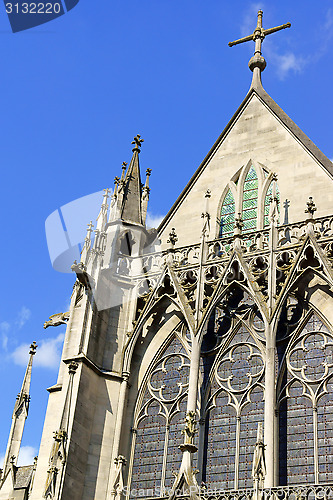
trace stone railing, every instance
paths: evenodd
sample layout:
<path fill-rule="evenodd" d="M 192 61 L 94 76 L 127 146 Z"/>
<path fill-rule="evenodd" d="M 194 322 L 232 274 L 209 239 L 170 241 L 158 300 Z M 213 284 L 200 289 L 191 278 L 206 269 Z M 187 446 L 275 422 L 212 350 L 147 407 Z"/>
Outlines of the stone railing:
<path fill-rule="evenodd" d="M 164 266 L 165 260 L 169 250 L 156 252 L 148 253 L 134 259 L 128 256 L 119 256 L 116 273 L 117 275 L 136 277 L 152 274 L 158 274 Z M 277 229 L 278 239 L 276 251 L 294 247 L 301 245 L 306 234 L 306 229 L 308 221 L 303 221 L 295 223 L 278 226 Z M 233 249 L 234 240 L 233 236 L 225 238 L 221 237 L 207 242 L 203 265 L 208 266 L 218 261 L 228 260 Z M 241 237 L 244 254 L 249 255 L 264 254 L 268 252 L 269 248 L 269 229 L 265 229 L 248 233 L 244 233 Z M 200 243 L 172 249 L 174 264 L 176 268 L 192 268 L 199 266 L 200 256 Z M 314 231 L 318 240 L 325 242 L 333 238 L 333 215 L 313 220 Z M 140 261 L 140 265 L 138 265 L 133 273 L 133 265 L 135 261 Z"/>

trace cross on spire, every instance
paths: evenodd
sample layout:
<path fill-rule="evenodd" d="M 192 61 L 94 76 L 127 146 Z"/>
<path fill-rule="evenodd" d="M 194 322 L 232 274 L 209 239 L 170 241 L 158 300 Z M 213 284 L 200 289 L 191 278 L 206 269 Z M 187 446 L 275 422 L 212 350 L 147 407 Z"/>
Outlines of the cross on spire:
<path fill-rule="evenodd" d="M 287 23 L 276 27 L 267 29 L 263 29 L 262 25 L 263 11 L 259 9 L 258 14 L 257 26 L 252 34 L 242 38 L 229 43 L 228 45 L 231 47 L 245 42 L 253 40 L 255 43 L 255 50 L 254 55 L 249 62 L 249 66 L 250 70 L 254 72 L 254 68 L 259 68 L 260 72 L 264 70 L 266 66 L 266 62 L 261 53 L 261 48 L 263 40 L 266 36 L 281 30 L 291 27 L 291 23 Z"/>
<path fill-rule="evenodd" d="M 137 134 L 134 138 L 134 139 L 131 144 L 133 144 L 134 145 L 133 152 L 136 151 L 140 152 L 141 150 L 141 144 L 145 141 L 141 138 L 140 134 Z"/>

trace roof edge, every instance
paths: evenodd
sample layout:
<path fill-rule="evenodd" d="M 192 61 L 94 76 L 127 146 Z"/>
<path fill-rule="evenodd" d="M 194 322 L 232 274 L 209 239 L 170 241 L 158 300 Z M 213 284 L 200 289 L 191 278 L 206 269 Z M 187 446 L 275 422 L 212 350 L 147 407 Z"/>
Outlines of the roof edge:
<path fill-rule="evenodd" d="M 252 96 L 256 94 L 270 110 L 315 159 L 329 174 L 333 179 L 333 164 L 328 158 L 313 142 L 295 123 L 269 95 L 261 85 L 251 86 L 243 100 L 215 142 L 178 197 L 160 224 L 157 229 L 159 236 L 164 229 L 172 216 L 186 195 L 201 173 L 206 165 L 217 149 L 224 138 L 226 136 Z"/>

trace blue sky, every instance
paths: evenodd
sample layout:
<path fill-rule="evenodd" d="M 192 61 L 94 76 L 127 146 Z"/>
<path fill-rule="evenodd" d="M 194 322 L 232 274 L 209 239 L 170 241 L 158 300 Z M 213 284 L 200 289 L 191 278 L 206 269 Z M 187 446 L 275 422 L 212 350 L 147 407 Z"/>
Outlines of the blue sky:
<path fill-rule="evenodd" d="M 78 198 L 113 186 L 113 178 L 121 173 L 121 163 L 130 159 L 132 137 L 139 132 L 145 140 L 141 155 L 142 170 L 152 167 L 150 213 L 153 220 L 166 213 L 206 154 L 246 94 L 252 78 L 247 63 L 253 52 L 253 42 L 230 48 L 226 43 L 254 31 L 258 7 L 264 9 L 264 27 L 271 27 L 291 21 L 293 28 L 268 36 L 262 49 L 268 65 L 262 77 L 265 89 L 328 157 L 333 158 L 332 126 L 333 34 L 333 8 L 331 0 L 294 2 L 282 0 L 261 2 L 210 0 L 116 0 L 82 0 L 70 13 L 40 27 L 16 34 L 11 33 L 4 7 L 0 5 L 0 115 L 2 132 L 0 141 L 2 238 L 1 252 L 2 270 L 2 299 L 0 303 L 0 373 L 2 384 L 0 455 L 4 454 L 13 406 L 23 378 L 28 344 L 36 340 L 40 347 L 35 358 L 31 391 L 32 401 L 24 437 L 22 462 L 30 459 L 38 450 L 47 400 L 46 388 L 55 383 L 60 352 L 65 329 L 61 327 L 43 330 L 43 324 L 51 314 L 67 310 L 74 276 L 53 270 L 48 253 L 44 227 L 46 218 L 60 207 Z"/>

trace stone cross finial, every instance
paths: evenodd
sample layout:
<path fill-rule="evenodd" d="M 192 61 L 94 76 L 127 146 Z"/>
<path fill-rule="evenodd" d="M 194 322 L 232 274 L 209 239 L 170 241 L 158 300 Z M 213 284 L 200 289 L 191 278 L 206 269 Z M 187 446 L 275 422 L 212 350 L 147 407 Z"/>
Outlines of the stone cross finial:
<path fill-rule="evenodd" d="M 68 366 L 68 368 L 69 374 L 73 374 L 73 375 L 75 374 L 78 367 L 78 363 L 74 361 L 71 361 Z"/>
<path fill-rule="evenodd" d="M 88 236 L 90 239 L 91 232 L 92 234 L 92 229 L 94 226 L 92 222 L 92 219 L 87 226 L 87 233 L 89 234 L 86 234 L 90 236 Z"/>
<path fill-rule="evenodd" d="M 267 29 L 263 29 L 262 24 L 263 11 L 259 9 L 258 14 L 257 26 L 252 34 L 248 36 L 242 38 L 229 43 L 228 45 L 231 47 L 245 42 L 253 40 L 255 43 L 255 48 L 254 57 L 252 57 L 249 63 L 249 66 L 252 72 L 256 66 L 262 71 L 266 68 L 266 62 L 261 53 L 261 49 L 262 43 L 265 37 L 266 36 L 283 29 L 291 27 L 291 23 L 287 23 L 273 28 Z"/>
<path fill-rule="evenodd" d="M 175 228 L 172 228 L 170 233 L 169 234 L 169 240 L 168 238 L 167 243 L 169 243 L 173 246 L 175 245 L 178 240 L 177 234 L 176 233 Z"/>
<path fill-rule="evenodd" d="M 147 178 L 148 177 L 151 175 L 152 169 L 148 168 L 146 171 Z"/>
<path fill-rule="evenodd" d="M 240 233 L 244 225 L 241 215 L 241 213 L 238 213 L 238 216 L 239 217 L 235 218 L 235 222 L 234 226 L 239 232 Z"/>
<path fill-rule="evenodd" d="M 306 208 L 305 213 L 308 213 L 310 218 L 313 218 L 314 213 L 317 209 L 314 202 L 312 197 L 310 195 L 309 200 L 307 203 L 307 210 Z"/>
<path fill-rule="evenodd" d="M 127 463 L 127 461 L 125 457 L 121 455 L 120 455 L 114 459 L 114 463 L 117 465 L 121 464 L 121 465 L 125 466 Z"/>
<path fill-rule="evenodd" d="M 134 138 L 134 139 L 131 144 L 133 144 L 134 145 L 133 152 L 136 151 L 140 152 L 141 150 L 141 144 L 145 141 L 141 138 L 140 134 L 137 134 Z"/>
<path fill-rule="evenodd" d="M 30 349 L 29 354 L 31 355 L 35 355 L 36 353 L 37 348 L 38 346 L 34 340 L 33 342 L 30 346 Z"/>

